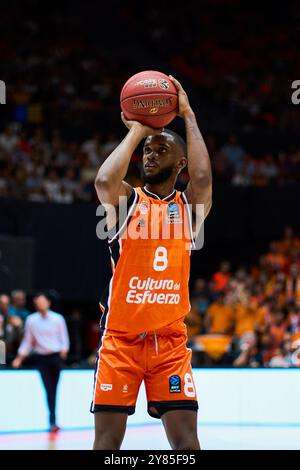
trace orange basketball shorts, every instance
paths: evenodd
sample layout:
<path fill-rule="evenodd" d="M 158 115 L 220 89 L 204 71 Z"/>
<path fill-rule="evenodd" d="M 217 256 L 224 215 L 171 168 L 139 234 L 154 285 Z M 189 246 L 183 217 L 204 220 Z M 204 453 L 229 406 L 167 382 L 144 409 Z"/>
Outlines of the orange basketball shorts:
<path fill-rule="evenodd" d="M 134 414 L 137 397 L 141 383 L 145 381 L 149 415 L 158 419 L 166 412 L 172 410 L 198 410 L 196 391 L 191 368 L 191 350 L 186 347 L 187 334 L 185 324 L 181 320 L 153 332 L 144 333 L 140 335 L 117 335 L 109 333 L 103 335 L 101 340 L 96 363 L 93 400 L 90 411 L 93 413 L 101 411 L 108 411 L 126 413 L 130 415 Z"/>

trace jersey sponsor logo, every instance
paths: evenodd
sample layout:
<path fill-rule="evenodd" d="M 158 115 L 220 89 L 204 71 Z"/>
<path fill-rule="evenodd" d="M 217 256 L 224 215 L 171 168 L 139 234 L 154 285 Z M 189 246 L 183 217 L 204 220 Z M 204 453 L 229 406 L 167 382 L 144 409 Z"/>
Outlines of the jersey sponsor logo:
<path fill-rule="evenodd" d="M 112 389 L 112 384 L 101 384 L 100 387 L 101 390 L 104 391 L 111 391 Z"/>
<path fill-rule="evenodd" d="M 178 375 L 174 375 L 169 378 L 169 392 L 172 393 L 181 393 L 181 380 L 179 376 Z"/>
<path fill-rule="evenodd" d="M 147 303 L 152 304 L 156 303 L 161 304 L 179 304 L 180 300 L 180 294 L 176 292 L 152 292 L 157 290 L 162 291 L 176 291 L 180 290 L 180 283 L 177 283 L 172 280 L 164 279 L 157 280 L 149 277 L 146 279 L 141 279 L 137 276 L 135 276 L 130 279 L 129 284 L 129 289 L 127 293 L 126 299 L 126 303 L 143 304 Z"/>
<path fill-rule="evenodd" d="M 126 298 L 126 303 L 143 304 L 147 303 L 150 304 L 158 303 L 156 304 L 179 304 L 180 300 L 180 294 L 166 293 L 168 294 L 162 293 L 151 293 L 150 291 L 146 291 L 142 293 L 138 293 L 135 291 L 128 291 Z"/>
<path fill-rule="evenodd" d="M 145 279 L 142 279 L 137 276 L 135 276 L 130 279 L 129 283 L 129 287 L 133 289 L 144 290 L 180 290 L 180 283 L 177 283 L 173 281 L 175 280 L 161 279 L 159 280 L 149 277 Z"/>
<path fill-rule="evenodd" d="M 141 214 L 145 215 L 149 210 L 149 205 L 148 201 L 143 201 L 139 204 L 138 209 L 141 213 Z"/>
<path fill-rule="evenodd" d="M 180 213 L 179 207 L 177 203 L 171 202 L 173 203 L 168 204 L 167 211 L 167 223 L 169 224 L 182 223 L 182 219 Z"/>

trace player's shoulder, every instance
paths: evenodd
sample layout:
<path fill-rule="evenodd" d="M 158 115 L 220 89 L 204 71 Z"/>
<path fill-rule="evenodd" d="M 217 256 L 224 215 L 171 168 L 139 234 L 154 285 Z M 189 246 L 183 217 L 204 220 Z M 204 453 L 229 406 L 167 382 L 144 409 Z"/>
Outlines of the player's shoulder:
<path fill-rule="evenodd" d="M 133 187 L 132 190 L 133 190 L 131 196 L 133 195 L 138 197 L 138 198 L 144 195 L 146 196 L 146 195 L 143 190 L 141 186 L 135 186 L 137 187 Z"/>

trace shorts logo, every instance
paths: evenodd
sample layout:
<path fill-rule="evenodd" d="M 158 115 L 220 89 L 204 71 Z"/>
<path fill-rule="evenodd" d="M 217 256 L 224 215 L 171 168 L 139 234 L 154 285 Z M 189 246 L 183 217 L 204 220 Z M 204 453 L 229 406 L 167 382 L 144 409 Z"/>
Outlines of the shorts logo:
<path fill-rule="evenodd" d="M 181 380 L 179 376 L 178 375 L 174 375 L 169 378 L 169 392 L 172 393 L 180 393 L 181 391 Z"/>
<path fill-rule="evenodd" d="M 127 393 L 128 391 L 128 386 L 129 385 L 125 384 L 122 389 L 123 394 L 124 393 Z"/>
<path fill-rule="evenodd" d="M 112 389 L 112 384 L 101 384 L 100 387 L 101 390 L 104 391 L 111 391 Z"/>
<path fill-rule="evenodd" d="M 181 220 L 180 214 L 179 207 L 177 203 L 171 202 L 173 203 L 168 204 L 167 211 L 168 218 L 167 221 L 168 224 L 181 223 L 182 223 L 182 218 Z"/>

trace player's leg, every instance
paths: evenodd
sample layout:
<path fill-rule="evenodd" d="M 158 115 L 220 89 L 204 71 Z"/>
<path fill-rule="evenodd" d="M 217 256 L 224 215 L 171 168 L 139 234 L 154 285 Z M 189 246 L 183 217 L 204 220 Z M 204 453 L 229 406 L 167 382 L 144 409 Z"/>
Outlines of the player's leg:
<path fill-rule="evenodd" d="M 125 434 L 128 415 L 127 413 L 101 412 L 98 412 L 94 414 L 95 430 L 95 438 L 93 448 L 93 450 L 119 450 L 121 446 Z"/>
<path fill-rule="evenodd" d="M 188 449 L 193 450 L 200 449 L 197 433 L 197 414 L 198 406 L 195 385 L 193 379 L 191 367 L 191 350 L 186 348 L 186 335 L 183 329 L 182 333 L 179 331 L 165 335 L 161 333 L 157 336 L 157 340 L 158 346 L 155 353 L 149 337 L 150 344 L 149 345 L 150 357 L 148 357 L 148 361 L 151 365 L 145 376 L 145 382 L 148 401 L 148 412 L 152 417 L 161 418 L 169 441 L 172 448 L 179 450 Z"/>
<path fill-rule="evenodd" d="M 192 410 L 172 410 L 164 413 L 161 418 L 165 429 L 168 440 L 172 449 L 175 450 L 199 450 L 200 446 L 197 434 L 197 412 Z"/>
<path fill-rule="evenodd" d="M 129 337 L 104 336 L 99 350 L 95 376 L 94 391 L 93 401 L 91 407 L 91 411 L 95 416 L 95 435 L 94 450 L 106 449 L 110 450 L 119 449 L 122 443 L 126 429 L 127 417 L 135 412 L 135 405 L 140 385 L 143 379 L 144 371 L 140 364 L 142 356 L 143 342 L 135 336 Z"/>

